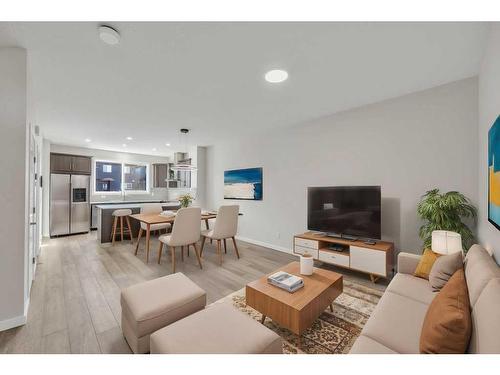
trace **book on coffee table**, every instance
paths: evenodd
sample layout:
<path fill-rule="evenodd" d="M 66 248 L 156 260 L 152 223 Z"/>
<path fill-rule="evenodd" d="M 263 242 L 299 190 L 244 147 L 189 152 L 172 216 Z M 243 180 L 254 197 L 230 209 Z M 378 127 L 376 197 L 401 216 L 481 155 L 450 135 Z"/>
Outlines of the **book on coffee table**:
<path fill-rule="evenodd" d="M 279 271 L 269 276 L 267 280 L 271 284 L 292 293 L 304 286 L 304 282 L 302 278 L 283 271 Z"/>

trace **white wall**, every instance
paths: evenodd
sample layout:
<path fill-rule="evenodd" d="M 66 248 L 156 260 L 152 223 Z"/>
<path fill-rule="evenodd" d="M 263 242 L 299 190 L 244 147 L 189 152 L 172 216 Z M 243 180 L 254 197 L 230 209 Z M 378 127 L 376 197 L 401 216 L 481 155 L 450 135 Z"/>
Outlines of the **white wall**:
<path fill-rule="evenodd" d="M 207 150 L 207 194 L 209 208 L 233 201 L 223 200 L 223 170 L 252 167 L 263 167 L 263 201 L 237 201 L 243 214 L 240 218 L 239 235 L 281 250 L 291 251 L 292 235 L 306 230 L 306 187 L 311 186 L 352 185 L 382 185 L 382 238 L 394 241 L 398 249 L 417 253 L 421 251 L 421 242 L 418 236 L 419 220 L 416 214 L 416 206 L 422 194 L 435 187 L 445 190 L 460 190 L 477 203 L 477 79 L 471 78 L 417 93 L 408 95 L 280 130 L 255 138 L 217 144 Z"/>
<path fill-rule="evenodd" d="M 490 33 L 479 76 L 479 121 L 478 132 L 479 140 L 478 155 L 479 187 L 478 191 L 479 197 L 478 230 L 478 236 L 481 243 L 494 254 L 497 263 L 500 263 L 500 231 L 488 222 L 487 198 L 488 196 L 488 178 L 487 171 L 488 131 L 495 120 L 500 114 L 500 26 L 497 22 L 490 25 Z"/>
<path fill-rule="evenodd" d="M 27 150 L 26 146 L 27 122 L 27 61 L 26 50 L 19 48 L 1 48 L 0 53 L 0 167 L 2 173 L 2 184 L 0 184 L 0 205 L 4 213 L 0 219 L 0 238 L 2 244 L 0 254 L 0 330 L 25 323 L 25 261 L 27 250 L 27 206 L 26 191 Z"/>

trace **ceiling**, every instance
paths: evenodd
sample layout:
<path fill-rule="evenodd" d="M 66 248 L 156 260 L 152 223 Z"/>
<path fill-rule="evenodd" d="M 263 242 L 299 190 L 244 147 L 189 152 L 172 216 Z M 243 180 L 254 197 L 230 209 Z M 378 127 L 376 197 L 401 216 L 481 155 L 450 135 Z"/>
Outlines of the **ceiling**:
<path fill-rule="evenodd" d="M 297 124 L 304 121 L 472 76 L 477 75 L 487 32 L 487 23 L 147 23 L 136 22 L 109 23 L 121 33 L 121 43 L 114 46 L 103 44 L 98 37 L 97 28 L 100 23 L 77 22 L 73 23 L 0 23 L 0 46 L 22 46 L 28 50 L 29 75 L 32 83 L 36 120 L 46 138 L 54 142 L 71 145 L 150 154 L 170 154 L 173 148 L 179 148 L 179 128 L 190 128 L 189 144 L 209 145 L 224 140 Z M 276 67 L 289 71 L 289 80 L 279 84 L 269 84 L 263 78 L 265 72 Z M 133 137 L 133 141 L 126 141 L 127 136 Z"/>

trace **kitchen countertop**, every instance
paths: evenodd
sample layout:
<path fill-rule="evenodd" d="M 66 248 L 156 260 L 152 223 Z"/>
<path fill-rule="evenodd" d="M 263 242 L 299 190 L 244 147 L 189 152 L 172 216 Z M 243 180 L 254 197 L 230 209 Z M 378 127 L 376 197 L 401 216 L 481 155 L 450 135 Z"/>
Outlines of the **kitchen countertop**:
<path fill-rule="evenodd" d="M 166 203 L 175 202 L 177 201 L 173 201 L 159 200 L 161 199 L 155 200 L 144 200 L 146 199 L 140 200 L 141 199 L 137 200 L 128 200 L 100 201 L 96 201 L 90 202 L 91 205 L 104 204 L 118 204 L 139 203 Z"/>
<path fill-rule="evenodd" d="M 128 209 L 140 207 L 140 204 L 145 203 L 151 203 L 149 202 L 137 202 L 139 203 L 109 204 L 100 204 L 96 205 L 96 208 L 103 209 Z M 171 201 L 169 202 L 161 202 L 162 205 L 167 206 L 178 206 L 181 204 L 177 201 Z"/>

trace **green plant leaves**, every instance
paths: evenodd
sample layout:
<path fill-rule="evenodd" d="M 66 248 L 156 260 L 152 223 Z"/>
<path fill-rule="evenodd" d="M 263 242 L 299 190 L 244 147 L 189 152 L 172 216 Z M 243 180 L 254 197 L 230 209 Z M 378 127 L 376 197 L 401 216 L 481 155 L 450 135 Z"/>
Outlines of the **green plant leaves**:
<path fill-rule="evenodd" d="M 420 227 L 419 236 L 424 242 L 423 244 L 424 248 L 430 248 L 431 244 L 432 232 L 435 230 L 446 230 L 459 233 L 462 237 L 462 243 L 465 251 L 474 243 L 474 237 L 473 233 L 467 225 L 462 222 L 462 218 L 469 218 L 476 219 L 477 215 L 477 210 L 471 203 L 469 199 L 459 192 L 453 191 L 441 194 L 438 189 L 433 189 L 426 192 L 417 206 L 417 214 L 426 222 Z"/>

